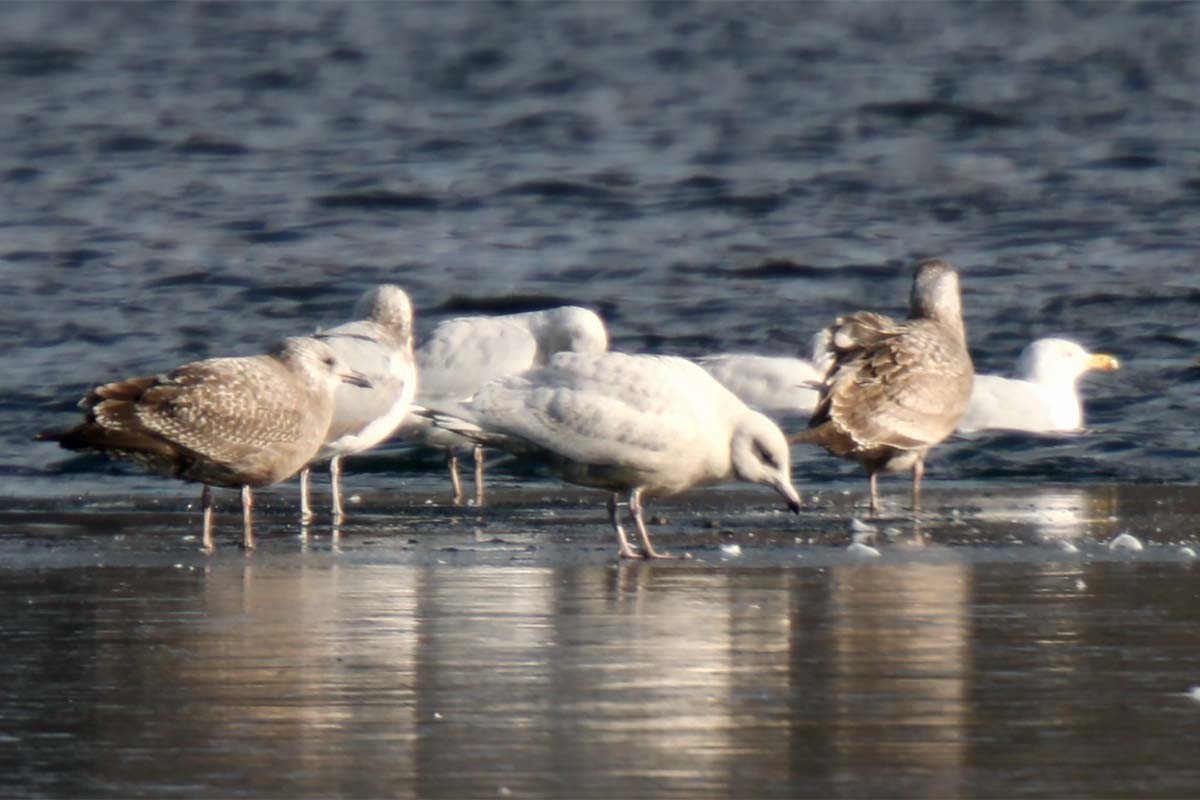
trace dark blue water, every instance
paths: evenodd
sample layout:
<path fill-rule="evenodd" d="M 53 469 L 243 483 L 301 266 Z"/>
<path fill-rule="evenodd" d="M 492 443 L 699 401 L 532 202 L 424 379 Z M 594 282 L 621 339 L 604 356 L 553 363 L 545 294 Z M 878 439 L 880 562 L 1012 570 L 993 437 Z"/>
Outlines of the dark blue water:
<path fill-rule="evenodd" d="M 6 206 L 0 260 L 7 303 L 0 323 L 5 389 L 0 408 L 0 471 L 10 492 L 70 493 L 85 479 L 60 473 L 61 452 L 27 440 L 32 431 L 69 421 L 68 408 L 88 385 L 201 357 L 256 352 L 279 337 L 342 321 L 364 287 L 397 281 L 414 295 L 422 331 L 449 314 L 578 302 L 603 313 L 617 348 L 691 355 L 725 350 L 794 353 L 835 314 L 861 308 L 903 313 L 910 265 L 919 256 L 942 255 L 963 270 L 970 343 L 980 372 L 1004 372 L 1032 337 L 1061 333 L 1122 358 L 1123 371 L 1087 379 L 1089 437 L 962 447 L 933 461 L 929 478 L 1130 482 L 1193 481 L 1200 442 L 1191 409 L 1200 374 L 1200 269 L 1199 56 L 1200 8 L 1193 4 L 644 3 L 626 4 L 203 4 L 9 3 L 0 40 L 0 181 Z M 854 467 L 816 456 L 801 460 L 796 476 L 810 482 L 855 475 Z"/>
<path fill-rule="evenodd" d="M 52 3 L 0 5 L 0 364 L 0 516 L 5 698 L 0 703 L 0 790 L 11 795 L 559 796 L 1192 795 L 1197 784 L 1195 572 L 1200 370 L 1200 3 Z M 931 521 L 921 535 L 906 520 L 882 522 L 879 561 L 857 562 L 846 553 L 849 494 L 865 487 L 855 466 L 798 450 L 795 477 L 813 512 L 786 519 L 763 494 L 698 493 L 659 507 L 655 541 L 693 550 L 697 564 L 615 566 L 600 505 L 507 463 L 496 464 L 495 506 L 481 514 L 444 508 L 440 461 L 392 447 L 348 462 L 347 489 L 362 494 L 343 544 L 296 537 L 294 484 L 262 494 L 263 551 L 248 559 L 227 544 L 209 561 L 193 553 L 195 488 L 29 440 L 34 431 L 70 423 L 87 386 L 211 356 L 257 353 L 276 339 L 343 321 L 365 287 L 395 281 L 413 295 L 421 332 L 449 315 L 581 303 L 603 314 L 617 349 L 690 355 L 734 350 L 793 355 L 834 315 L 863 308 L 902 315 L 913 261 L 942 256 L 962 270 L 969 339 L 979 372 L 1006 372 L 1031 338 L 1061 334 L 1120 358 L 1123 369 L 1084 381 L 1089 432 L 1071 437 L 998 436 L 946 444 L 929 461 Z M 1111 552 L 1105 543 L 1127 529 L 1149 545 L 1143 553 Z M 889 514 L 903 504 L 903 482 L 887 482 Z"/>

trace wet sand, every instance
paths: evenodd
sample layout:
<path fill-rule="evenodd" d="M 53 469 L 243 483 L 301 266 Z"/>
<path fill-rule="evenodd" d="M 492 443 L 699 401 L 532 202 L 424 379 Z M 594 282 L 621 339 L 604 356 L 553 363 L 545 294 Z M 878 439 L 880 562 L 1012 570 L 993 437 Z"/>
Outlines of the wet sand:
<path fill-rule="evenodd" d="M 803 563 L 834 564 L 863 557 L 847 547 L 855 540 L 872 546 L 890 560 L 1038 560 L 1073 555 L 1090 558 L 1188 559 L 1187 548 L 1199 548 L 1200 486 L 1089 486 L 935 487 L 927 489 L 921 514 L 910 512 L 907 482 L 885 482 L 884 511 L 872 520 L 858 486 L 804 493 L 804 511 L 797 517 L 785 511 L 770 492 L 740 487 L 710 488 L 651 502 L 646 513 L 655 540 L 697 562 L 787 567 Z M 537 482 L 530 488 L 500 484 L 483 508 L 448 505 L 439 489 L 350 491 L 348 521 L 333 529 L 317 492 L 317 521 L 304 527 L 297 519 L 295 487 L 287 485 L 260 492 L 256 507 L 259 550 L 246 554 L 239 548 L 240 512 L 234 493 L 220 493 L 217 514 L 218 559 L 233 555 L 270 559 L 335 557 L 393 563 L 515 564 L 548 568 L 615 560 L 615 539 L 607 522 L 603 493 Z M 99 494 L 67 499 L 0 498 L 3 569 L 99 564 L 150 565 L 172 562 L 210 563 L 198 549 L 199 512 L 186 486 L 165 483 L 163 491 L 125 496 Z M 1139 551 L 1109 544 L 1120 533 L 1131 533 L 1144 547 Z"/>
<path fill-rule="evenodd" d="M 362 492 L 337 536 L 319 523 L 302 533 L 288 486 L 261 498 L 258 552 L 242 552 L 235 505 L 220 514 L 216 555 L 198 552 L 198 512 L 166 492 L 69 500 L 4 501 L 0 507 L 1 630 L 10 655 L 0 663 L 0 731 L 10 755 L 0 783 L 4 796 L 768 797 L 773 796 L 1188 796 L 1200 782 L 1195 754 L 1200 706 L 1189 694 L 1200 682 L 1200 607 L 1196 603 L 1196 487 L 1094 487 L 930 488 L 919 525 L 901 510 L 894 486 L 873 534 L 848 522 L 862 491 L 828 490 L 805 496 L 808 509 L 797 518 L 776 507 L 769 493 L 739 488 L 701 491 L 652 506 L 656 543 L 693 555 L 689 562 L 619 562 L 597 493 L 537 485 L 523 489 L 499 486 L 484 510 L 444 507 L 427 492 Z M 1142 550 L 1110 546 L 1122 531 L 1136 535 Z"/>

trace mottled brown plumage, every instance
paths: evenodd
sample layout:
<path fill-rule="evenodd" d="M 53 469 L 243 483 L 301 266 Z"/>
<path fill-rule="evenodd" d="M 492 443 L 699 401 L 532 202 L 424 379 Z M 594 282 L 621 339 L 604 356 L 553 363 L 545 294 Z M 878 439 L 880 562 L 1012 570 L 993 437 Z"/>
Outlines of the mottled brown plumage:
<path fill-rule="evenodd" d="M 308 338 L 289 338 L 267 354 L 252 357 L 211 359 L 186 364 L 166 374 L 128 379 L 95 387 L 79 402 L 86 414 L 85 421 L 69 430 L 39 433 L 38 439 L 58 441 L 64 448 L 97 450 L 135 461 L 154 471 L 204 484 L 204 546 L 211 551 L 211 486 L 239 487 L 243 489 L 245 547 L 254 547 L 250 516 L 251 488 L 272 484 L 294 475 L 316 454 L 329 428 L 333 407 L 333 391 L 341 380 L 361 383 L 359 376 L 342 372 L 336 356 L 328 344 Z"/>
<path fill-rule="evenodd" d="M 899 322 L 869 311 L 838 318 L 826 332 L 832 363 L 824 378 L 818 403 L 806 431 L 793 439 L 822 445 L 832 454 L 860 461 L 869 473 L 872 514 L 878 512 L 877 473 L 913 469 L 913 505 L 919 507 L 920 483 L 927 451 L 952 433 L 969 400 L 974 372 L 966 345 L 957 272 L 944 261 L 930 260 L 920 263 L 915 270 L 908 320 Z"/>

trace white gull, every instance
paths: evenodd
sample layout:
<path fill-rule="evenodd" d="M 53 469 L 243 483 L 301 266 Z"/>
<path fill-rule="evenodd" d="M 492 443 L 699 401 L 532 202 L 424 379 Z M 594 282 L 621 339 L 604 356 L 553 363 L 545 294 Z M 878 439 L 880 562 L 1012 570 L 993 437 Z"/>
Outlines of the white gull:
<path fill-rule="evenodd" d="M 413 350 L 413 309 L 408 295 L 399 287 L 386 284 L 367 290 L 356 304 L 354 311 L 355 320 L 321 332 L 313 337 L 329 345 L 345 365 L 366 377 L 371 387 L 344 384 L 335 391 L 332 419 L 324 443 L 312 462 L 330 460 L 332 517 L 336 524 L 344 518 L 341 487 L 341 462 L 343 457 L 368 450 L 388 438 L 407 414 L 416 390 L 417 376 Z M 301 515 L 305 522 L 313 517 L 309 500 L 309 467 L 300 472 Z"/>
<path fill-rule="evenodd" d="M 607 331 L 601 318 L 590 310 L 575 306 L 564 306 L 546 310 L 506 315 L 458 317 L 441 322 L 415 352 L 420 381 L 417 402 L 421 407 L 438 408 L 468 400 L 488 381 L 545 364 L 553 354 L 562 351 L 602 353 L 608 348 Z M 453 503 L 462 504 L 464 497 L 459 477 L 457 452 L 464 449 L 472 450 L 475 464 L 475 503 L 480 506 L 484 500 L 483 455 L 481 446 L 452 432 L 434 427 L 427 418 L 415 414 L 408 416 L 396 434 L 401 438 L 447 451 Z"/>
<path fill-rule="evenodd" d="M 643 499 L 680 493 L 695 486 L 736 479 L 767 485 L 782 495 L 791 510 L 799 512 L 799 499 L 790 479 L 789 449 L 783 433 L 769 418 L 751 409 L 693 362 L 668 356 L 560 352 L 545 366 L 485 384 L 469 402 L 434 416 L 437 424 L 482 444 L 499 446 L 516 454 L 542 460 L 567 482 L 609 490 L 608 511 L 622 558 L 670 558 L 653 547 L 643 519 Z M 619 493 L 628 493 L 629 509 L 641 542 L 641 552 L 631 547 L 617 514 Z"/>
<path fill-rule="evenodd" d="M 760 355 L 745 353 L 731 353 L 708 355 L 696 358 L 696 362 L 749 406 L 770 416 L 809 415 L 816 406 L 821 383 L 830 364 L 826 339 L 827 333 L 823 330 L 813 336 L 811 358 Z"/>
<path fill-rule="evenodd" d="M 1089 370 L 1110 371 L 1120 368 L 1118 360 L 1111 355 L 1089 352 L 1075 342 L 1059 338 L 1042 338 L 1032 342 L 1022 350 L 1014 379 L 987 374 L 976 376 L 967 409 L 958 425 L 957 432 L 966 433 L 996 429 L 1032 432 L 1063 432 L 1081 430 L 1084 422 L 1082 405 L 1078 392 L 1078 381 Z"/>

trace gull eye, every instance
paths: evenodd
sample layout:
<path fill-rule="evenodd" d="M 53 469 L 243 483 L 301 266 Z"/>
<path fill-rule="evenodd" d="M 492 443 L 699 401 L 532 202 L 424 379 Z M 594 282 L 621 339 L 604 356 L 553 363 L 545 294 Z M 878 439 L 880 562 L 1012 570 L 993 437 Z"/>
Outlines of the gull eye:
<path fill-rule="evenodd" d="M 760 461 L 772 468 L 777 468 L 778 466 L 772 454 L 759 443 L 754 443 L 755 452 Z"/>

